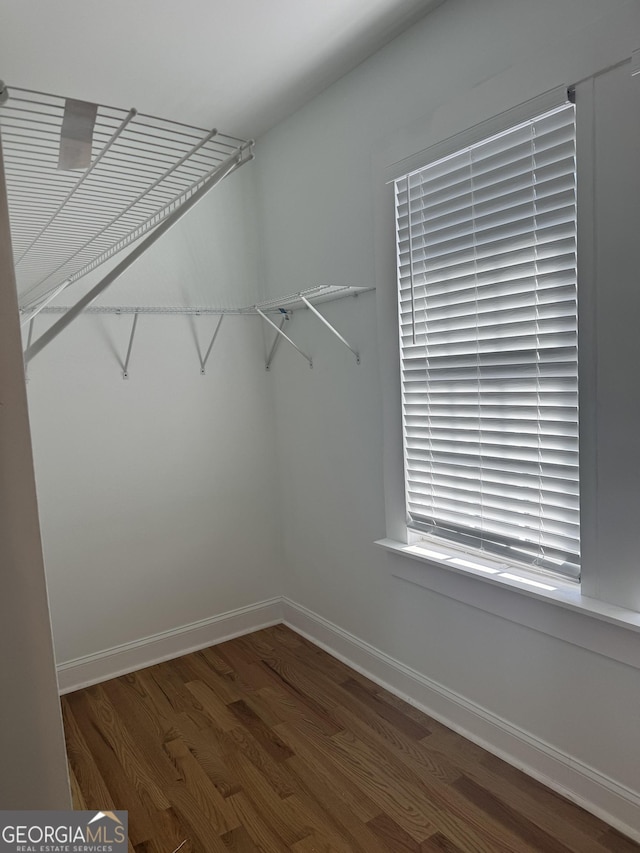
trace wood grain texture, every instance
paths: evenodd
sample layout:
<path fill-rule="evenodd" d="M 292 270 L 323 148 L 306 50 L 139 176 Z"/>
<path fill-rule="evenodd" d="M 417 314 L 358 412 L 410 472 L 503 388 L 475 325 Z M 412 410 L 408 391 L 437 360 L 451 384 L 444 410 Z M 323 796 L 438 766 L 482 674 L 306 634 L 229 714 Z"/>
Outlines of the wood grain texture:
<path fill-rule="evenodd" d="M 173 853 L 182 844 L 181 853 L 281 853 L 532 853 L 626 853 L 640 848 L 610 827 L 398 699 L 284 626 L 280 625 L 64 696 L 62 703 L 75 808 L 129 810 L 130 853 Z"/>

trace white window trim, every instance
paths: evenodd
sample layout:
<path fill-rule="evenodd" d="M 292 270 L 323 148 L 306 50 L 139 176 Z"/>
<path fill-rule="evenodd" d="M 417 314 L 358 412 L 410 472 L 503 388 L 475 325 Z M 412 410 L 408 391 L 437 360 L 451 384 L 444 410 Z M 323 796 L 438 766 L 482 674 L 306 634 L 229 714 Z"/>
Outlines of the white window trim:
<path fill-rule="evenodd" d="M 429 289 L 420 276 L 415 284 L 416 292 L 423 295 L 416 297 L 419 303 L 415 308 L 416 314 L 413 314 L 414 284 L 413 268 L 414 258 L 422 259 L 427 256 L 427 263 L 432 260 L 430 243 L 423 247 L 419 242 L 419 248 L 411 244 L 411 235 L 414 227 L 420 232 L 420 216 L 416 221 L 415 226 L 411 206 L 411 197 L 422 192 L 426 182 L 426 194 L 431 192 L 431 165 L 444 163 L 445 170 L 451 162 L 456 164 L 454 173 L 458 181 L 460 168 L 468 168 L 472 174 L 474 167 L 467 163 L 467 151 L 479 149 L 481 162 L 487 151 L 495 152 L 495 146 L 502 148 L 517 144 L 535 146 L 535 142 L 531 141 L 527 130 L 526 143 L 521 134 L 533 123 L 543 133 L 553 126 L 556 130 L 560 125 L 568 132 L 575 120 L 575 112 L 570 103 L 571 99 L 566 87 L 561 87 L 542 96 L 534 105 L 528 104 L 500 116 L 496 121 L 484 122 L 478 127 L 473 128 L 425 151 L 420 153 L 421 165 L 412 171 L 403 174 L 393 182 L 398 194 L 396 217 L 398 264 L 404 263 L 404 267 L 399 267 L 397 274 L 399 278 L 398 286 L 400 303 L 399 308 L 399 321 L 401 325 L 408 319 L 403 313 L 407 304 L 407 299 L 411 300 L 414 335 L 413 344 L 417 343 L 415 337 L 417 328 L 420 334 L 427 334 L 427 343 L 430 344 L 427 329 L 420 305 Z M 418 437 L 420 426 L 416 423 L 414 411 L 410 406 L 419 404 L 430 408 L 437 401 L 436 406 L 441 402 L 441 398 L 433 399 L 429 385 L 425 386 L 415 381 L 416 364 L 420 364 L 424 356 L 424 350 L 420 347 L 418 353 L 404 337 L 400 347 L 403 376 L 403 400 L 407 403 L 403 407 L 406 420 L 404 434 L 406 512 L 415 520 L 410 526 L 415 530 L 425 529 L 415 518 L 426 523 L 426 518 L 433 519 L 433 536 L 438 536 L 437 528 L 443 521 L 443 527 L 449 527 L 446 520 L 440 519 L 432 501 L 439 507 L 441 498 L 447 504 L 449 499 L 453 501 L 458 513 L 463 513 L 464 509 L 456 502 L 459 496 L 457 488 L 450 489 L 450 484 L 438 481 L 437 496 L 429 495 L 428 488 L 425 496 L 420 498 L 418 482 L 425 483 L 433 462 L 439 471 L 441 461 L 435 450 L 435 463 L 433 457 L 430 463 L 414 459 L 409 461 L 412 452 L 420 449 L 422 445 L 418 439 L 426 440 L 432 437 L 432 423 L 424 424 L 424 431 Z M 485 571 L 489 573 L 510 568 L 520 574 L 520 563 L 527 563 L 522 559 L 515 553 L 505 554 L 505 548 L 499 549 L 487 544 L 486 555 L 482 554 L 479 541 L 475 544 L 469 540 L 468 545 L 463 549 L 480 558 L 486 565 Z M 513 507 L 501 506 L 489 502 L 492 508 L 491 517 L 495 520 L 493 530 L 509 530 L 504 534 L 514 547 L 517 541 L 514 526 L 520 523 L 520 517 L 513 511 Z M 563 526 L 551 534 L 555 547 L 561 548 L 565 547 L 565 537 L 575 537 L 577 512 L 570 518 L 557 517 L 561 520 L 555 523 Z M 451 529 L 455 530 L 459 523 L 465 531 L 467 541 L 475 535 L 476 539 L 484 540 L 484 531 L 474 530 L 476 519 L 471 519 L 467 516 L 466 520 L 459 517 L 459 521 L 451 521 Z M 563 319 L 571 320 L 577 325 L 577 316 L 575 312 L 575 302 L 569 308 L 567 303 L 561 302 L 556 310 L 563 312 Z M 517 473 L 519 479 L 526 480 L 527 489 L 541 488 L 541 483 L 527 473 Z M 535 416 L 528 414 L 526 424 L 522 428 L 527 432 L 544 430 L 544 425 L 535 424 Z M 536 532 L 535 521 L 531 518 L 531 528 L 524 534 L 526 542 L 532 543 L 528 547 L 535 549 Z M 540 507 L 544 515 L 544 507 L 548 506 L 550 510 L 565 506 L 560 500 L 557 508 L 552 498 L 547 505 L 541 491 L 538 494 L 541 502 Z M 563 370 L 568 371 L 567 376 L 571 375 L 576 353 L 574 352 L 573 358 L 563 357 Z M 557 329 L 544 328 L 544 320 L 541 333 L 545 341 L 554 339 Z M 562 405 L 571 405 L 574 401 L 574 392 L 567 390 Z M 454 366 L 459 366 L 459 357 L 449 355 L 447 365 L 449 370 Z M 528 570 L 528 578 L 538 571 L 546 576 L 545 570 L 541 568 L 538 570 L 531 564 Z M 416 157 L 411 157 L 403 162 L 403 169 L 416 164 Z M 482 386 L 482 405 L 490 405 L 490 397 L 485 397 L 486 388 Z M 455 430 L 447 435 L 447 439 L 455 443 L 458 439 L 458 434 Z M 441 187 L 450 175 L 441 176 L 439 171 L 437 181 Z M 492 318 L 491 322 L 499 322 L 503 324 L 509 321 L 505 315 L 501 313 L 499 321 Z M 561 227 L 554 223 L 553 237 L 558 238 L 558 228 L 564 229 L 564 223 Z M 535 281 L 536 305 L 540 293 L 539 282 Z M 502 551 L 502 557 L 491 559 L 490 552 Z M 544 525 L 537 529 L 538 538 L 542 534 L 546 539 L 549 534 L 543 533 Z M 486 321 L 481 313 L 476 319 L 480 326 Z M 456 473 L 447 472 L 456 479 L 456 486 L 462 484 Z M 571 563 L 579 563 L 579 544 L 577 556 L 571 558 Z M 507 255 L 508 260 L 498 260 L 499 269 L 502 269 L 501 263 L 512 262 Z M 446 237 L 457 236 L 455 231 L 446 231 Z M 482 488 L 480 487 L 477 499 L 482 504 Z M 559 534 L 563 545 L 558 545 L 554 537 Z M 557 184 L 549 184 L 550 190 L 557 191 Z M 410 384 L 405 384 L 407 371 L 409 371 Z M 449 541 L 456 539 L 454 535 L 444 537 Z M 499 559 L 498 568 L 489 567 Z M 493 541 L 492 535 L 487 533 L 488 543 Z M 572 465 L 570 458 L 562 462 L 567 465 Z M 550 571 L 555 578 L 562 571 L 554 572 Z M 564 161 L 556 165 L 565 169 Z M 542 468 L 538 467 L 538 476 L 542 476 Z M 577 426 L 575 419 L 571 418 L 572 426 Z M 439 262 L 446 259 L 438 257 L 433 259 Z M 530 579 L 526 583 L 535 584 L 536 580 Z M 405 261 L 401 261 L 401 252 L 404 252 Z M 484 470 L 483 464 L 479 456 L 480 467 Z M 469 220 L 465 220 L 465 227 L 469 227 Z M 547 380 L 541 379 L 543 388 Z M 447 398 L 447 402 L 450 406 L 453 401 Z M 558 180 L 558 175 L 554 173 L 554 180 Z M 513 452 L 525 454 L 519 449 Z M 438 245 L 433 250 L 437 255 Z M 539 233 L 535 225 L 536 238 Z M 407 252 L 411 260 L 407 263 Z M 564 279 L 569 272 L 562 273 Z M 438 328 L 449 328 L 446 324 Z M 572 573 L 567 571 L 564 576 L 568 576 Z M 451 282 L 455 289 L 457 282 Z M 515 417 L 511 412 L 507 417 Z M 440 425 L 436 435 L 442 430 Z M 535 502 L 535 497 L 530 497 L 531 501 Z M 526 539 L 527 532 L 531 538 Z M 554 286 L 558 285 L 554 278 Z M 547 337 L 552 331 L 554 335 Z M 465 429 L 473 428 L 465 425 Z M 472 453 L 471 449 L 464 452 Z M 518 371 L 517 376 L 523 375 Z M 527 291 L 529 299 L 531 294 Z M 574 174 L 574 169 L 569 170 Z M 488 429 L 493 429 L 489 424 Z M 572 439 L 577 443 L 577 438 Z M 472 484 L 467 488 L 473 488 Z M 445 308 L 440 309 L 443 313 Z M 576 581 L 578 576 L 574 575 Z"/>
<path fill-rule="evenodd" d="M 391 572 L 394 577 L 509 621 L 574 644 L 640 670 L 638 647 L 640 639 L 640 613 L 588 597 L 582 594 L 577 584 L 568 582 L 556 584 L 557 589 L 550 591 L 529 587 L 517 581 L 475 572 L 425 556 L 417 546 L 386 538 L 374 543 L 389 553 Z"/>
<path fill-rule="evenodd" d="M 464 115 L 451 116 L 445 143 L 433 137 L 434 127 L 429 116 L 399 131 L 376 146 L 373 159 L 375 231 L 375 254 L 381 383 L 383 391 L 384 468 L 385 504 L 387 535 L 375 543 L 388 552 L 392 576 L 560 638 L 638 668 L 637 642 L 640 631 L 640 612 L 606 602 L 606 576 L 616 566 L 602 565 L 597 548 L 596 453 L 596 403 L 592 400 L 596 374 L 594 305 L 595 279 L 593 256 L 595 217 L 594 196 L 593 105 L 587 90 L 583 104 L 579 91 L 591 85 L 592 77 L 579 87 L 577 122 L 578 146 L 578 237 L 580 369 L 582 561 L 581 585 L 554 579 L 554 591 L 536 589 L 509 578 L 475 572 L 421 555 L 406 526 L 400 395 L 400 364 L 398 331 L 393 188 L 388 182 L 419 164 L 441 144 L 450 145 L 453 138 L 471 142 L 518 122 L 516 117 L 543 111 L 567 87 L 563 86 L 456 135 L 464 123 Z"/>

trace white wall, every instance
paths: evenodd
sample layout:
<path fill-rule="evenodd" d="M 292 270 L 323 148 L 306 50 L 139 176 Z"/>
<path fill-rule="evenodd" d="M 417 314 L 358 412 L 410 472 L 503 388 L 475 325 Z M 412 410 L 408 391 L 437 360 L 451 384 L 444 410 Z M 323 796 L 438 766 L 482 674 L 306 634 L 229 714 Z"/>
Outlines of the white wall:
<path fill-rule="evenodd" d="M 274 419 L 269 387 L 271 377 L 264 370 L 264 335 L 258 318 L 226 316 L 202 377 L 196 341 L 204 355 L 218 317 L 140 316 L 126 382 L 121 376 L 132 322 L 131 316 L 83 316 L 78 319 L 30 363 L 28 389 L 43 540 L 57 661 L 64 663 L 249 605 L 279 594 L 281 567 L 274 453 Z M 111 304 L 195 304 L 227 307 L 255 302 L 257 263 L 250 193 L 252 163 L 217 188 L 125 275 L 103 299 Z M 42 316 L 36 320 L 36 337 L 53 318 Z"/>
<path fill-rule="evenodd" d="M 354 302 L 334 303 L 325 311 L 355 347 L 362 349 L 361 367 L 310 315 L 297 315 L 291 334 L 315 359 L 311 372 L 294 350 L 281 350 L 275 367 L 278 453 L 287 573 L 285 591 L 291 599 L 485 711 L 598 774 L 602 782 L 625 786 L 636 833 L 638 795 L 640 678 L 637 668 L 489 612 L 393 577 L 400 561 L 376 549 L 374 540 L 385 535 L 382 414 L 384 389 L 378 377 L 389 378 L 386 362 L 377 363 L 375 298 L 365 296 Z M 274 296 L 321 282 L 370 286 L 376 279 L 376 183 L 382 176 L 373 166 L 398 137 L 423 138 L 423 148 L 555 86 L 572 83 L 631 53 L 640 40 L 639 5 L 625 0 L 483 0 L 449 0 L 443 6 L 259 141 L 258 175 L 269 294 Z M 384 339 L 393 315 L 381 313 L 379 351 L 389 351 Z M 384 309 L 394 276 L 378 284 L 377 302 Z"/>
<path fill-rule="evenodd" d="M 3 771 L 0 775 L 0 801 L 4 809 L 38 808 L 43 809 L 62 809 L 70 806 L 70 794 L 64 747 L 60 707 L 58 703 L 50 620 L 43 562 L 23 368 L 12 252 L 5 192 L 4 168 L 0 143 L 0 560 L 2 567 L 0 578 L 0 673 L 4 699 L 0 708 L 0 723 L 3 733 Z"/>

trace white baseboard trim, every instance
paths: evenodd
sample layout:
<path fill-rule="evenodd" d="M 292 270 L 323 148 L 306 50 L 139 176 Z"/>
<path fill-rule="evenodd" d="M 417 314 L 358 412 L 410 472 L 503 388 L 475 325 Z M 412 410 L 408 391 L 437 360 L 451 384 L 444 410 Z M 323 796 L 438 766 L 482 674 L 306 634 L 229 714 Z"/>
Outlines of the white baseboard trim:
<path fill-rule="evenodd" d="M 640 794 L 516 726 L 404 664 L 285 596 L 282 600 L 282 611 L 285 624 L 328 652 L 381 686 L 470 740 L 509 763 L 603 820 L 624 834 L 640 842 Z"/>
<path fill-rule="evenodd" d="M 276 597 L 220 614 L 216 616 L 110 648 L 96 653 L 58 664 L 57 668 L 59 691 L 61 695 L 189 653 L 282 622 L 282 598 Z"/>

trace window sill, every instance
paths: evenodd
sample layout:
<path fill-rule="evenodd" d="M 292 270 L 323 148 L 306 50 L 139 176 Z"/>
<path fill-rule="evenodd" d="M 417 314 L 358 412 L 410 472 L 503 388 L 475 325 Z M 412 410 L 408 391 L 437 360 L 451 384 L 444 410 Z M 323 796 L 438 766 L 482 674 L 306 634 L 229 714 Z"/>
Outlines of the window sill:
<path fill-rule="evenodd" d="M 583 596 L 578 585 L 567 581 L 553 579 L 548 582 L 555 589 L 542 589 L 534 587 L 523 581 L 494 574 L 488 574 L 425 555 L 424 551 L 431 544 L 425 541 L 423 547 L 386 538 L 374 543 L 400 559 L 394 561 L 393 576 L 506 619 L 591 650 L 639 669 L 638 641 L 640 636 L 640 613 Z M 433 547 L 443 550 L 434 540 Z"/>

